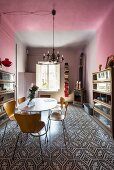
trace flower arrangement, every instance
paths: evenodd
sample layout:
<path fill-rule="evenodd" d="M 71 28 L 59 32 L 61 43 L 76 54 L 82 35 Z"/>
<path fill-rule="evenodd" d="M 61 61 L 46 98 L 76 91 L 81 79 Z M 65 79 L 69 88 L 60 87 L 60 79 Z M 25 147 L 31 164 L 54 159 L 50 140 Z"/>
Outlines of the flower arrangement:
<path fill-rule="evenodd" d="M 31 88 L 29 90 L 29 95 L 28 96 L 29 100 L 28 105 L 35 96 L 35 92 L 38 90 L 38 86 L 37 86 L 33 84 L 32 84 Z"/>

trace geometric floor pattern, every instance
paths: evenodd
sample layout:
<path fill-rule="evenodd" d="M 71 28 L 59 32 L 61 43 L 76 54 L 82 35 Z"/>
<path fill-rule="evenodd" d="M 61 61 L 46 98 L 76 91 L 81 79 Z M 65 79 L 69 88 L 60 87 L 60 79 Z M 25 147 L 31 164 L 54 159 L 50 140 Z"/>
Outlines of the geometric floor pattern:
<path fill-rule="evenodd" d="M 26 141 L 26 134 L 22 135 L 22 145 L 19 141 L 16 151 L 15 158 L 13 161 L 12 158 L 13 152 L 17 136 L 20 130 L 18 126 L 17 128 L 15 122 L 8 122 L 7 132 L 6 132 L 4 140 L 0 147 L 0 170 L 114 170 L 114 140 L 94 121 L 93 117 L 88 115 L 83 109 L 84 108 L 79 108 L 75 106 L 70 105 L 68 108 L 68 112 L 67 116 L 65 120 L 65 126 L 67 130 L 65 133 L 65 141 L 64 138 L 63 131 L 61 122 L 52 121 L 50 130 L 48 132 L 48 143 L 45 143 L 45 139 L 43 135 L 41 138 L 42 148 L 43 151 L 44 163 L 42 163 L 40 152 L 39 143 L 38 138 L 30 135 Z M 0 136 L 1 138 L 4 131 L 4 126 L 0 128 Z M 44 112 L 43 115 L 45 115 L 48 113 Z"/>

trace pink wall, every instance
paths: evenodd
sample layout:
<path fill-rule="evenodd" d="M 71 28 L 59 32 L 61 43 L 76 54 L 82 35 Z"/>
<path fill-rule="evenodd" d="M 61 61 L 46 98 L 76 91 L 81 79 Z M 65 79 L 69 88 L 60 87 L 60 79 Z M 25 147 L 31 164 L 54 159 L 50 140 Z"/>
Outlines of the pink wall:
<path fill-rule="evenodd" d="M 9 67 L 7 67 L 3 66 L 2 69 L 8 71 L 16 73 L 15 72 L 15 45 L 14 34 L 12 30 L 11 30 L 9 26 L 6 22 L 3 17 L 1 17 L 0 22 L 0 56 L 1 60 L 4 60 L 5 58 L 9 58 L 10 61 L 12 61 L 12 65 Z"/>
<path fill-rule="evenodd" d="M 86 48 L 85 50 L 86 52 L 86 58 L 87 56 L 86 65 L 86 82 L 87 98 L 90 103 L 92 103 L 93 98 L 92 93 L 92 73 L 96 71 L 98 71 L 99 65 L 100 64 L 102 64 L 102 69 L 105 69 L 106 61 L 107 61 L 107 57 L 111 55 L 112 53 L 114 56 L 114 7 L 113 7 L 107 16 L 102 23 L 102 24 L 99 28 L 96 33 L 96 38 L 94 37 L 90 42 Z"/>
<path fill-rule="evenodd" d="M 98 65 L 101 64 L 103 65 L 103 68 L 104 70 L 106 63 L 108 55 L 109 57 L 112 53 L 114 56 L 114 6 L 112 9 L 105 20 L 104 21 L 100 28 L 98 29 L 97 34 L 97 57 L 96 59 L 97 63 L 97 67 L 98 69 Z"/>

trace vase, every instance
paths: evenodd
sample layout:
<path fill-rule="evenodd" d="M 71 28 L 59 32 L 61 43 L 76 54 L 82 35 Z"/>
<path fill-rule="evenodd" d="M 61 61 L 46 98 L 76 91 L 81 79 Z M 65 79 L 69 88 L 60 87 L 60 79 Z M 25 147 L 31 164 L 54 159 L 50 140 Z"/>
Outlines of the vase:
<path fill-rule="evenodd" d="M 13 64 L 12 63 L 8 58 L 4 58 L 6 59 L 2 61 L 2 63 L 5 67 L 9 67 Z"/>
<path fill-rule="evenodd" d="M 31 100 L 30 98 L 27 104 L 28 105 L 30 105 L 31 101 L 32 103 L 32 98 Z"/>
<path fill-rule="evenodd" d="M 31 107 L 35 105 L 35 102 L 33 100 L 29 100 L 28 105 L 27 103 L 28 107 Z"/>

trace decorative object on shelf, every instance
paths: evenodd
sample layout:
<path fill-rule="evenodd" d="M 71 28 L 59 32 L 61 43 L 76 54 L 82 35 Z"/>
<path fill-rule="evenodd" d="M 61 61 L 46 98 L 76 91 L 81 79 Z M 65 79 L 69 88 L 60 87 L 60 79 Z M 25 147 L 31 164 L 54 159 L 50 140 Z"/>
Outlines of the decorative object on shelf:
<path fill-rule="evenodd" d="M 101 71 L 102 65 L 100 63 L 99 67 L 99 71 Z"/>
<path fill-rule="evenodd" d="M 6 59 L 2 61 L 2 63 L 5 67 L 9 67 L 13 64 L 12 63 L 8 58 L 4 58 Z"/>
<path fill-rule="evenodd" d="M 81 86 L 81 81 L 77 81 L 76 84 L 76 88 L 77 90 L 81 90 L 82 89 Z"/>
<path fill-rule="evenodd" d="M 54 41 L 54 17 L 56 14 L 56 10 L 54 9 L 52 10 L 53 22 L 53 45 L 52 54 L 49 53 L 49 50 L 47 55 L 44 54 L 43 57 L 43 61 L 50 62 L 48 63 L 53 63 L 57 64 L 58 63 L 62 63 L 64 59 L 62 54 L 62 56 L 61 57 L 58 50 L 57 54 L 55 54 Z"/>
<path fill-rule="evenodd" d="M 78 84 L 79 82 L 77 80 L 76 85 L 76 89 L 78 89 Z"/>
<path fill-rule="evenodd" d="M 68 97 L 69 95 L 69 67 L 68 63 L 65 63 L 64 68 L 64 80 L 65 78 L 64 83 L 64 93 L 65 97 Z"/>
<path fill-rule="evenodd" d="M 33 83 L 31 87 L 29 90 L 29 94 L 28 97 L 29 99 L 28 106 L 34 97 L 35 99 L 35 92 L 38 90 L 38 86 L 34 85 Z"/>
<path fill-rule="evenodd" d="M 81 90 L 81 82 L 79 81 L 78 85 L 78 89 Z"/>
<path fill-rule="evenodd" d="M 111 56 L 107 57 L 106 67 L 104 68 L 113 67 L 114 65 L 114 55 L 109 55 Z"/>

